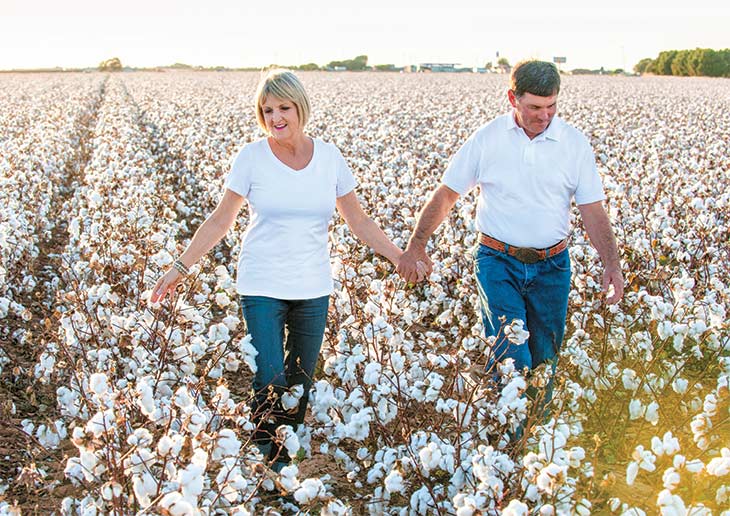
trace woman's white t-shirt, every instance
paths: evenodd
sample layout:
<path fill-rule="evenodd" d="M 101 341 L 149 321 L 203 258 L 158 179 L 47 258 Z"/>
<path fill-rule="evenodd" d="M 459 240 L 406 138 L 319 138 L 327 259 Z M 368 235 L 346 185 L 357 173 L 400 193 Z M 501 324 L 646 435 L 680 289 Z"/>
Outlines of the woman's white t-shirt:
<path fill-rule="evenodd" d="M 333 293 L 333 283 L 328 243 L 328 225 L 334 213 L 337 198 L 346 195 L 358 184 L 337 146 L 315 138 L 312 159 L 304 169 L 297 171 L 287 166 L 274 155 L 266 138 L 245 145 L 234 158 L 225 184 L 226 188 L 246 198 L 249 206 L 250 221 L 243 236 L 237 270 L 237 290 L 239 294 L 264 296 L 287 300 L 316 298 Z"/>

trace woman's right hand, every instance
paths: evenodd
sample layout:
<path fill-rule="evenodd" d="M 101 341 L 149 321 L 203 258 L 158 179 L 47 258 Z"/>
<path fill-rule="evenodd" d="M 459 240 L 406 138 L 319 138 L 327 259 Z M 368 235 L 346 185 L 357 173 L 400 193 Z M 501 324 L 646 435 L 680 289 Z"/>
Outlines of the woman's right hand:
<path fill-rule="evenodd" d="M 153 289 L 150 299 L 150 303 L 156 303 L 162 301 L 167 294 L 173 292 L 175 288 L 182 278 L 182 275 L 173 266 L 158 280 Z"/>

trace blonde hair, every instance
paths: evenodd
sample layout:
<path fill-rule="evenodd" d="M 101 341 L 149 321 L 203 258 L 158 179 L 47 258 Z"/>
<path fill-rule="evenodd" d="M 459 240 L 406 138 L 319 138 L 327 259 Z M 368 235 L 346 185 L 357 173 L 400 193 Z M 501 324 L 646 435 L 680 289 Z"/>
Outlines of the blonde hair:
<path fill-rule="evenodd" d="M 308 96 L 303 86 L 295 74 L 289 70 L 281 69 L 273 69 L 268 71 L 260 81 L 258 85 L 255 97 L 256 115 L 259 126 L 267 133 L 269 132 L 265 122 L 263 111 L 263 104 L 269 96 L 284 100 L 290 101 L 295 105 L 299 119 L 300 125 L 303 129 L 309 118 L 311 109 Z"/>

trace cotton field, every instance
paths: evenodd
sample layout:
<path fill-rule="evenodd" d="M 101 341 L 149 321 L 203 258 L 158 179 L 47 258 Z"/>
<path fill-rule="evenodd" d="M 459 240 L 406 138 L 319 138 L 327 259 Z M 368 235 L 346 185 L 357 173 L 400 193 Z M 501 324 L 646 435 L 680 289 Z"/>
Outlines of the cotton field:
<path fill-rule="evenodd" d="M 324 514 L 550 515 L 555 514 L 695 515 L 730 514 L 730 81 L 719 79 L 650 77 L 564 77 L 558 114 L 585 132 L 594 146 L 622 256 L 628 291 L 618 307 L 602 304 L 599 259 L 577 221 L 570 246 L 573 278 L 567 329 L 550 419 L 538 418 L 523 391 L 545 380 L 540 372 L 525 379 L 506 362 L 499 389 L 484 370 L 490 343 L 483 339 L 470 251 L 476 242 L 473 193 L 461 199 L 430 243 L 434 270 L 427 284 L 407 286 L 387 262 L 356 241 L 340 218 L 331 225 L 331 251 L 337 283 L 305 428 L 279 427 L 278 436 L 294 461 L 277 475 L 265 467 L 254 443 L 248 388 L 256 352 L 244 330 L 234 284 L 239 237 L 247 224 L 245 207 L 226 239 L 198 264 L 173 301 L 149 307 L 148 292 L 220 198 L 229 160 L 241 145 L 261 137 L 251 104 L 258 73 L 2 74 L 0 84 L 0 514 Z M 508 109 L 505 75 L 301 73 L 314 105 L 308 133 L 337 144 L 355 173 L 363 206 L 398 245 L 405 246 L 418 212 L 461 143 L 479 126 Z M 504 339 L 525 340 L 520 323 L 505 326 Z M 526 417 L 528 430 L 518 441 L 508 437 Z"/>

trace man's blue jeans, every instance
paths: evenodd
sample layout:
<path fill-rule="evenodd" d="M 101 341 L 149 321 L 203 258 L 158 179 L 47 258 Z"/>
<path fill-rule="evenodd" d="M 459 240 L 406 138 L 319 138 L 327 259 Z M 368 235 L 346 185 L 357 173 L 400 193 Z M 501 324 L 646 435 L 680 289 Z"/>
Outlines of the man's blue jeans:
<path fill-rule="evenodd" d="M 531 370 L 544 363 L 550 363 L 554 374 L 557 356 L 564 336 L 571 276 L 569 253 L 567 249 L 559 254 L 533 264 L 526 264 L 507 254 L 480 244 L 474 251 L 475 273 L 479 289 L 484 327 L 486 336 L 496 336 L 497 340 L 492 351 L 489 366 L 508 358 L 514 359 L 515 368 Z M 512 344 L 504 335 L 503 318 L 506 326 L 516 319 L 521 319 L 530 335 L 528 341 L 519 345 Z M 545 402 L 549 401 L 552 389 L 552 380 L 546 389 Z"/>
<path fill-rule="evenodd" d="M 251 343 L 258 352 L 256 359 L 257 371 L 253 380 L 254 398 L 252 406 L 254 422 L 259 424 L 253 440 L 263 447 L 270 443 L 278 425 L 287 424 L 296 429 L 304 420 L 314 370 L 319 356 L 325 328 L 330 296 L 303 300 L 283 300 L 262 296 L 242 295 L 241 306 L 247 329 L 252 338 Z M 288 388 L 300 383 L 305 389 L 297 410 L 287 412 L 281 407 L 280 400 L 272 401 L 270 388 L 280 397 Z M 288 460 L 286 452 L 274 445 L 269 457 L 284 461 Z"/>

